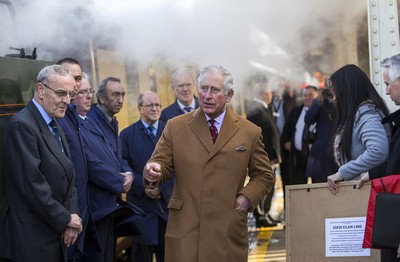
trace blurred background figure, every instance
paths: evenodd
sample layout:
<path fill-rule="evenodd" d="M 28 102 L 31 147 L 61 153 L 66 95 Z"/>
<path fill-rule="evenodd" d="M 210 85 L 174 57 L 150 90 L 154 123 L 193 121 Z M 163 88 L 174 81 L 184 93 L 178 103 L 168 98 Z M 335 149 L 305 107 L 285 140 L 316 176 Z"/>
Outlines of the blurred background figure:
<path fill-rule="evenodd" d="M 272 91 L 267 82 L 267 78 L 265 77 L 256 76 L 253 80 L 252 88 L 253 92 L 253 101 L 248 103 L 247 114 L 247 119 L 261 128 L 262 130 L 264 149 L 267 153 L 274 170 L 279 168 L 279 164 L 281 160 L 280 151 L 280 134 L 274 122 L 271 108 L 269 105 L 272 101 Z M 270 227 L 277 226 L 277 222 L 269 213 L 273 197 L 275 191 L 273 187 L 268 195 L 265 196 L 263 200 L 253 212 L 256 222 L 256 227 Z"/>
<path fill-rule="evenodd" d="M 308 128 L 305 124 L 304 120 L 306 112 L 318 95 L 318 87 L 308 85 L 303 89 L 302 94 L 303 104 L 292 109 L 287 117 L 281 137 L 281 142 L 284 146 L 284 150 L 289 153 L 289 168 L 287 180 L 287 185 L 299 184 L 303 184 L 307 183 L 307 179 L 305 175 L 310 145 L 303 142 L 304 127 Z"/>
<path fill-rule="evenodd" d="M 171 82 L 171 86 L 175 95 L 176 99 L 174 103 L 168 106 L 163 110 L 162 109 L 160 120 L 166 122 L 170 119 L 174 117 L 182 114 L 187 113 L 199 107 L 198 98 L 194 95 L 195 87 L 195 79 L 192 71 L 188 68 L 183 68 L 178 70 L 172 75 Z"/>
<path fill-rule="evenodd" d="M 334 159 L 332 146 L 331 145 L 331 139 L 333 135 L 333 122 L 336 114 L 333 102 L 333 93 L 328 89 L 319 89 L 319 97 L 315 100 L 307 111 L 305 117 L 305 124 L 310 126 L 315 124 L 315 138 L 312 144 L 307 162 L 306 173 L 306 177 L 311 177 L 313 183 L 327 182 L 327 176 L 328 176 L 337 171 L 338 167 Z"/>

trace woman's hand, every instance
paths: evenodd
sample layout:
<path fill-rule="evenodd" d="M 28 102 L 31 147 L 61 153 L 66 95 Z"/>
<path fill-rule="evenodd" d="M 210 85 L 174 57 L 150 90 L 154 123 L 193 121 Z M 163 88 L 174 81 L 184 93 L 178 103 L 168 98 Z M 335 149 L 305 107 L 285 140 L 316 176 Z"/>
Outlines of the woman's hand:
<path fill-rule="evenodd" d="M 366 182 L 370 181 L 369 172 L 365 172 L 360 175 L 360 180 L 357 185 L 356 187 L 357 189 L 361 188 L 364 182 Z"/>
<path fill-rule="evenodd" d="M 328 186 L 330 191 L 333 195 L 336 195 L 339 191 L 339 186 L 335 183 L 338 181 L 339 181 L 343 180 L 339 173 L 339 172 L 336 173 L 327 177 Z"/>

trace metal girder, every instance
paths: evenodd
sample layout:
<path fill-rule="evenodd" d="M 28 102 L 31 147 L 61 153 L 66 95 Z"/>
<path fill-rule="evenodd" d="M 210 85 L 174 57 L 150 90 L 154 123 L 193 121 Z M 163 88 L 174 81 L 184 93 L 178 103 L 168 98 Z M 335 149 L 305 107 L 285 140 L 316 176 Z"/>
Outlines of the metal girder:
<path fill-rule="evenodd" d="M 398 8 L 397 4 L 397 0 L 368 0 L 368 17 L 370 61 L 370 72 L 371 80 L 378 92 L 385 100 L 391 112 L 398 109 L 386 94 L 386 87 L 383 82 L 382 69 L 380 66 L 380 62 L 385 58 L 400 53 L 399 42 Z"/>

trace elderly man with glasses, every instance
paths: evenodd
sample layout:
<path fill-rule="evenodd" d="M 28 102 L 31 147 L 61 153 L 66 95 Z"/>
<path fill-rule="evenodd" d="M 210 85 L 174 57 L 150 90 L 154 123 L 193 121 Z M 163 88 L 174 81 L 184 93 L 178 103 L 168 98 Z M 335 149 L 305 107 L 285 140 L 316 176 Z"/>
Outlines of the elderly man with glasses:
<path fill-rule="evenodd" d="M 173 179 L 168 180 L 164 185 L 150 189 L 145 189 L 143 182 L 142 171 L 165 127 L 165 122 L 159 120 L 161 108 L 160 98 L 156 93 L 149 91 L 139 95 L 137 108 L 140 114 L 140 120 L 126 128 L 121 132 L 122 150 L 122 156 L 128 163 L 132 169 L 135 178 L 131 189 L 127 195 L 127 201 L 136 205 L 146 212 L 146 216 L 138 220 L 137 225 L 142 233 L 142 236 L 133 238 L 132 253 L 132 261 L 152 262 L 154 253 L 158 262 L 164 261 L 164 238 L 168 215 L 168 211 L 167 206 L 173 191 L 174 181 Z"/>
<path fill-rule="evenodd" d="M 70 72 L 60 65 L 52 65 L 42 69 L 37 77 L 34 97 L 25 108 L 18 112 L 10 121 L 5 131 L 4 149 L 5 183 L 5 204 L 0 217 L 0 256 L 9 261 L 68 261 L 67 247 L 76 242 L 78 236 L 82 230 L 82 221 L 78 214 L 77 196 L 74 184 L 75 174 L 68 144 L 63 131 L 57 124 L 57 120 L 64 116 L 71 99 L 75 97 L 75 82 Z"/>

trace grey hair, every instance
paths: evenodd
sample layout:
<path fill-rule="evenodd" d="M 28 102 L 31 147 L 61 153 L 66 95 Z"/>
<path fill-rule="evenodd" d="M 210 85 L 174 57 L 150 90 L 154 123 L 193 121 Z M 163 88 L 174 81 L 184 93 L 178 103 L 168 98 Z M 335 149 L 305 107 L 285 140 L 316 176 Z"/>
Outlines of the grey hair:
<path fill-rule="evenodd" d="M 393 81 L 398 77 L 400 77 L 400 54 L 395 54 L 397 55 L 394 55 L 381 61 L 380 65 L 384 68 L 388 68 L 389 69 L 388 74 L 391 81 Z"/>
<path fill-rule="evenodd" d="M 90 83 L 90 75 L 89 77 L 88 73 L 84 72 L 82 72 L 82 79 L 85 79 L 89 81 Z"/>
<path fill-rule="evenodd" d="M 218 65 L 212 65 L 205 67 L 199 74 L 197 81 L 197 84 L 199 91 L 201 87 L 201 83 L 206 73 L 210 71 L 215 71 L 221 73 L 224 78 L 224 82 L 223 84 L 225 92 L 225 94 L 228 94 L 232 89 L 233 91 L 233 78 L 230 72 L 222 66 Z"/>
<path fill-rule="evenodd" d="M 62 76 L 70 75 L 70 72 L 64 67 L 60 65 L 54 64 L 55 65 L 51 65 L 47 66 L 40 70 L 40 71 L 37 76 L 36 81 L 36 83 L 43 83 L 47 84 L 49 77 L 55 74 Z"/>
<path fill-rule="evenodd" d="M 253 88 L 253 94 L 255 97 L 259 97 L 265 93 L 266 92 L 272 92 L 272 90 L 268 84 L 267 82 L 255 82 Z"/>
<path fill-rule="evenodd" d="M 139 107 L 140 106 L 143 104 L 143 96 L 146 94 L 156 94 L 156 95 L 158 94 L 152 91 L 147 91 L 143 93 L 141 93 L 139 94 L 137 103 Z"/>
<path fill-rule="evenodd" d="M 189 75 L 192 80 L 193 85 L 195 85 L 195 78 L 194 78 L 192 70 L 189 68 L 181 68 L 177 70 L 176 70 L 173 74 L 171 78 L 171 87 L 174 88 L 176 83 L 176 79 L 178 76 L 185 75 Z"/>
<path fill-rule="evenodd" d="M 96 95 L 98 101 L 100 101 L 99 98 L 99 96 L 104 94 L 105 90 L 106 87 L 109 81 L 112 81 L 120 83 L 122 81 L 118 78 L 114 77 L 109 77 L 105 79 L 101 81 L 101 82 L 98 88 Z"/>

